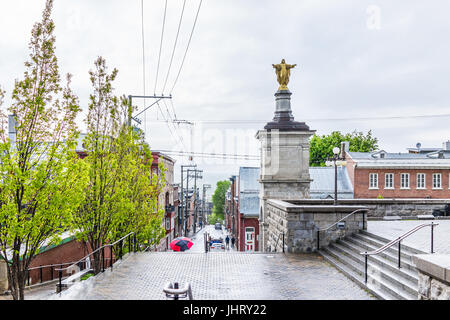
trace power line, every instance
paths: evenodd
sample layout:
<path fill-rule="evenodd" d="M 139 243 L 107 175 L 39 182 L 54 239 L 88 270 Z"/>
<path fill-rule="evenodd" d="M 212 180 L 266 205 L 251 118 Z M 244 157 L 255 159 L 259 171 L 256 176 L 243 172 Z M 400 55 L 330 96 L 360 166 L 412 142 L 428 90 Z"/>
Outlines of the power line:
<path fill-rule="evenodd" d="M 156 151 L 169 154 L 180 155 L 194 155 L 200 157 L 218 158 L 225 159 L 256 160 L 260 160 L 260 156 L 255 155 L 241 154 L 235 154 L 217 153 L 213 153 L 191 152 L 177 151 L 171 150 L 158 150 Z"/>
<path fill-rule="evenodd" d="M 200 10 L 202 4 L 202 0 L 200 0 L 198 8 L 194 22 L 193 26 L 188 42 L 183 58 L 181 65 L 175 80 L 173 84 L 171 91 L 170 89 L 170 94 L 172 93 L 177 82 L 184 64 L 185 60 L 190 44 L 194 31 L 197 21 Z"/>
<path fill-rule="evenodd" d="M 145 1 L 141 0 L 141 22 L 142 42 L 142 54 L 143 74 L 143 94 L 145 97 L 146 93 L 146 89 L 145 64 L 145 46 L 144 27 L 144 2 Z M 145 113 L 144 116 L 144 133 L 147 132 L 147 123 Z M 144 106 L 146 105 L 146 101 L 144 97 Z"/>
<path fill-rule="evenodd" d="M 159 73 L 160 61 L 161 56 L 162 48 L 164 33 L 166 16 L 167 8 L 167 0 L 165 2 L 164 16 L 163 19 L 162 31 L 161 34 L 160 47 L 158 60 L 156 76 L 154 90 L 155 96 L 156 94 L 156 90 L 158 78 Z M 159 107 L 159 104 L 158 105 Z"/>
<path fill-rule="evenodd" d="M 339 121 L 371 121 L 386 120 L 409 119 L 436 118 L 442 117 L 450 117 L 450 114 L 433 114 L 429 115 L 418 115 L 392 116 L 370 117 L 366 117 L 344 118 L 312 118 L 302 119 L 302 121 L 318 122 Z M 185 120 L 194 123 L 205 123 L 228 124 L 254 124 L 267 123 L 268 120 L 230 120 L 208 119 L 210 120 Z"/>
<path fill-rule="evenodd" d="M 178 28 L 176 36 L 172 53 L 168 69 L 162 92 L 164 92 L 168 79 L 170 72 L 173 60 L 176 47 L 179 35 L 181 25 L 185 8 L 186 0 L 184 0 L 183 3 L 180 19 L 179 21 Z"/>

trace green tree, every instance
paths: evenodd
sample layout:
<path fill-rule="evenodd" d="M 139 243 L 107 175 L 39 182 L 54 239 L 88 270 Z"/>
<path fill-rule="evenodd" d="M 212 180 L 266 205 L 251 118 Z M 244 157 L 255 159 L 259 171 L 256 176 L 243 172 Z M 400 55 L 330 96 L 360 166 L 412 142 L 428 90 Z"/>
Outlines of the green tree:
<path fill-rule="evenodd" d="M 7 262 L 7 273 L 12 295 L 15 300 L 24 300 L 24 289 L 30 264 L 44 243 L 52 243 L 58 240 L 58 236 L 69 228 L 71 215 L 83 199 L 82 189 L 86 181 L 86 169 L 84 164 L 78 161 L 75 150 L 78 133 L 75 122 L 75 118 L 80 110 L 77 98 L 70 89 L 70 75 L 67 75 L 67 85 L 62 88 L 55 51 L 54 24 L 50 17 L 54 1 L 48 0 L 43 13 L 42 20 L 33 26 L 30 44 L 30 60 L 25 63 L 26 69 L 23 80 L 16 80 L 12 96 L 12 105 L 6 110 L 14 117 L 16 133 L 14 137 L 10 138 L 6 129 L 6 119 L 2 120 L 0 138 L 0 257 Z"/>
<path fill-rule="evenodd" d="M 133 110 L 125 97 L 118 97 L 113 94 L 112 83 L 116 77 L 118 72 L 115 68 L 109 75 L 104 58 L 100 57 L 95 61 L 95 69 L 89 72 L 94 92 L 90 96 L 89 110 L 86 121 L 88 133 L 84 140 L 84 145 L 88 155 L 83 161 L 88 165 L 89 173 L 89 181 L 84 191 L 86 195 L 85 200 L 78 213 L 74 215 L 73 226 L 79 239 L 83 239 L 92 248 L 94 261 L 93 266 L 95 275 L 101 270 L 101 251 L 94 252 L 101 246 L 120 238 L 131 232 L 136 232 L 139 237 L 147 239 L 151 236 L 157 237 L 161 235 L 160 229 L 161 225 L 157 227 L 153 220 L 161 222 L 163 212 L 157 209 L 158 194 L 164 185 L 164 171 L 161 167 L 161 175 L 152 176 L 151 169 L 152 158 L 150 150 L 141 133 L 132 129 L 127 123 Z"/>
<path fill-rule="evenodd" d="M 217 221 L 221 221 L 224 219 L 225 209 L 225 199 L 226 193 L 229 188 L 231 183 L 227 180 L 222 180 L 224 181 L 218 181 L 216 185 L 216 189 L 212 197 L 213 207 L 213 211 L 211 217 L 210 216 L 209 221 L 212 225 L 213 224 Z"/>
<path fill-rule="evenodd" d="M 325 162 L 328 158 L 333 156 L 333 148 L 341 146 L 341 142 L 348 141 L 349 143 L 349 151 L 354 152 L 370 152 L 376 150 L 378 147 L 378 139 L 372 136 L 371 130 L 365 135 L 361 132 L 354 131 L 345 135 L 338 131 L 335 131 L 328 135 L 314 135 L 310 140 L 310 166 L 325 166 Z"/>

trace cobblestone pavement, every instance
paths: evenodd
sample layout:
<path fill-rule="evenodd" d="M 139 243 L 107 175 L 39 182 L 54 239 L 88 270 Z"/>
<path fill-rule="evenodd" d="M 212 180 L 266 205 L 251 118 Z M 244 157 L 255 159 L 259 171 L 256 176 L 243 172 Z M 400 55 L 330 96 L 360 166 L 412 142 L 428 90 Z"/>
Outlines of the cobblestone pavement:
<path fill-rule="evenodd" d="M 412 220 L 401 220 L 399 221 L 368 221 L 367 231 L 386 238 L 390 240 L 394 239 L 420 224 L 431 222 L 431 220 L 424 221 Z M 450 220 L 432 220 L 440 225 L 434 227 L 434 251 L 438 253 L 450 254 Z M 425 252 L 430 253 L 431 233 L 431 227 L 424 227 L 401 242 L 404 244 Z"/>
<path fill-rule="evenodd" d="M 109 271 L 79 283 L 59 295 L 53 295 L 54 299 L 108 300 L 149 299 L 153 300 L 166 299 L 162 291 L 165 284 L 172 281 L 178 281 L 182 287 L 187 282 L 191 283 L 195 300 L 214 300 L 218 299 L 231 300 L 256 300 L 269 299 L 273 300 L 296 299 L 334 299 L 339 300 L 352 299 L 356 300 L 375 299 L 326 262 L 319 255 L 245 253 L 237 252 L 198 253 L 154 252 L 152 253 L 136 253 L 124 260 L 113 272 Z"/>

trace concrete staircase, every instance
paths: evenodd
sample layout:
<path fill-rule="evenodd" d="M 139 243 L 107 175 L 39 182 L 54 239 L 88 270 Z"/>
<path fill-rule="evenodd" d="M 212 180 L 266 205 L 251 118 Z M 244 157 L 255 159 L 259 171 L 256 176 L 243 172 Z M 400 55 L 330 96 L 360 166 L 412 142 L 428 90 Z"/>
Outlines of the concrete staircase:
<path fill-rule="evenodd" d="M 397 244 L 381 253 L 374 255 L 368 257 L 368 280 L 366 285 L 364 277 L 365 271 L 365 258 L 359 252 L 372 251 L 377 249 L 390 241 L 377 235 L 369 233 L 366 230 L 331 244 L 327 247 L 322 248 L 319 252 L 325 259 L 363 288 L 369 290 L 372 294 L 380 299 L 387 300 L 418 300 L 418 273 L 412 262 L 412 255 L 425 253 L 421 251 L 401 244 L 401 268 L 398 270 L 398 246 Z"/>

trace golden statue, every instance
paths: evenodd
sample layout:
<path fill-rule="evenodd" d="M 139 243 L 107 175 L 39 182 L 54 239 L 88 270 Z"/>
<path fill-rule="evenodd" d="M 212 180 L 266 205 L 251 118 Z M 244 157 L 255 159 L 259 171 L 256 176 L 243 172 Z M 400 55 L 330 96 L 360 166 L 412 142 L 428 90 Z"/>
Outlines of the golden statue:
<path fill-rule="evenodd" d="M 273 68 L 275 68 L 278 84 L 279 82 L 280 86 L 278 90 L 288 90 L 287 84 L 289 83 L 290 71 L 290 69 L 295 67 L 296 65 L 297 64 L 290 65 L 285 63 L 285 59 L 282 59 L 281 64 L 272 64 Z"/>

